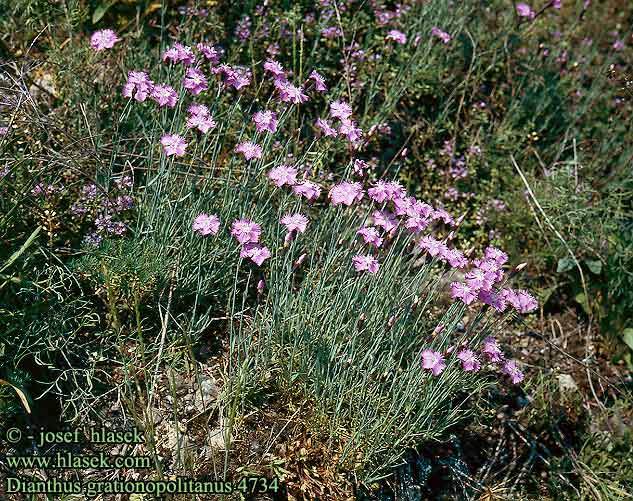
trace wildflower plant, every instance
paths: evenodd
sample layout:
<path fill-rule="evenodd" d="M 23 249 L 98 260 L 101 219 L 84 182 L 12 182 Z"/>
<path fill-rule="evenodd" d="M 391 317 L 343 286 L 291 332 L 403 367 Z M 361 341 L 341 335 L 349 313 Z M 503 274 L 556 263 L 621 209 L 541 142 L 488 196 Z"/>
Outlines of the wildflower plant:
<path fill-rule="evenodd" d="M 97 177 L 108 185 L 122 179 L 121 164 L 135 174 L 135 197 L 116 196 L 114 205 L 95 216 L 95 229 L 85 236 L 91 255 L 75 263 L 77 272 L 94 280 L 108 310 L 109 331 L 118 339 L 129 330 L 143 341 L 140 296 L 156 299 L 164 337 L 192 348 L 221 324 L 228 348 L 223 363 L 223 389 L 217 409 L 226 425 L 227 458 L 231 451 L 231 437 L 240 432 L 252 403 L 264 390 L 300 396 L 315 407 L 315 421 L 326 425 L 314 433 L 341 468 L 355 471 L 364 482 L 378 479 L 401 460 L 405 448 L 425 440 L 437 439 L 473 409 L 473 398 L 498 379 L 518 385 L 524 377 L 520 367 L 495 338 L 515 315 L 532 313 L 538 305 L 532 294 L 511 284 L 518 270 L 503 251 L 491 245 L 479 253 L 461 247 L 462 218 L 434 200 L 418 198 L 395 179 L 388 163 L 372 159 L 369 153 L 391 129 L 385 121 L 413 80 L 423 74 L 455 43 L 460 29 L 438 4 L 389 9 L 374 5 L 380 44 L 367 50 L 357 47 L 323 6 L 323 17 L 305 27 L 314 37 L 312 50 L 294 26 L 291 43 L 302 46 L 289 62 L 276 60 L 275 47 L 247 62 L 193 32 L 176 41 L 164 36 L 159 57 L 150 61 L 129 53 L 110 106 L 117 111 L 106 151 L 110 158 L 97 166 Z M 125 40 L 105 30 L 86 42 L 110 68 L 117 66 L 107 53 L 123 49 Z M 261 26 L 244 15 L 235 30 L 236 43 L 245 44 Z M 343 58 L 342 72 L 327 72 L 319 62 L 317 47 Z M 448 141 L 443 150 L 455 179 L 467 177 L 467 164 L 453 158 L 454 145 Z M 56 196 L 56 187 L 34 186 L 33 196 Z M 138 256 L 138 273 L 122 273 L 123 265 L 132 267 Z M 95 198 L 91 185 L 80 193 L 85 200 Z M 136 314 L 126 327 L 124 310 Z M 170 291 L 166 307 L 163 290 Z"/>
<path fill-rule="evenodd" d="M 224 371 L 224 407 L 230 431 L 238 430 L 251 398 L 269 384 L 274 372 L 278 391 L 298 391 L 312 402 L 326 425 L 322 438 L 343 467 L 355 470 L 366 480 L 379 478 L 388 466 L 398 463 L 404 449 L 419 440 L 438 438 L 471 408 L 470 397 L 497 377 L 508 375 L 515 384 L 523 378 L 519 367 L 502 353 L 485 359 L 495 335 L 512 314 L 507 302 L 524 314 L 536 308 L 531 295 L 509 288 L 507 256 L 493 246 L 475 260 L 454 245 L 461 221 L 442 208 L 413 197 L 394 180 L 362 177 L 368 165 L 363 157 L 365 131 L 356 122 L 358 114 L 332 83 L 328 92 L 322 77 L 313 71 L 305 82 L 294 78 L 272 57 L 248 69 L 207 58 L 210 47 L 195 41 L 175 43 L 164 52 L 159 73 L 149 68 L 131 68 L 120 98 L 126 100 L 124 122 L 139 108 L 151 109 L 144 139 L 152 153 L 140 199 L 133 239 L 163 242 L 166 254 L 177 260 L 182 289 L 195 298 L 192 310 L 181 313 L 177 323 L 193 343 L 213 321 L 214 309 L 202 298 L 219 293 L 218 285 L 233 277 L 223 298 L 229 317 L 229 350 Z M 311 100 L 322 103 L 321 133 L 296 126 L 296 116 L 310 115 Z M 330 170 L 328 156 L 346 150 L 347 159 L 341 168 Z M 405 33 L 394 31 L 386 35 L 398 45 L 408 43 Z M 260 83 L 254 95 L 253 81 Z"/>

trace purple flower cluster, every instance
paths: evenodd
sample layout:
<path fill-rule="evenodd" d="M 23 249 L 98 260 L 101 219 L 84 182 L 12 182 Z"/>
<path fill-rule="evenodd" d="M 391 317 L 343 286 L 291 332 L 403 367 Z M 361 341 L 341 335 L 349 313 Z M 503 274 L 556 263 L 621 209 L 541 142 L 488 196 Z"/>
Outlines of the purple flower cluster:
<path fill-rule="evenodd" d="M 483 340 L 480 351 L 481 356 L 471 349 L 463 347 L 457 351 L 456 357 L 459 361 L 462 370 L 466 372 L 477 372 L 482 368 L 481 355 L 490 363 L 494 368 L 500 365 L 502 373 L 509 376 L 513 384 L 519 384 L 524 378 L 524 374 L 518 367 L 515 361 L 506 359 L 496 339 L 489 336 Z M 455 350 L 450 348 L 446 354 L 430 349 L 424 349 L 421 356 L 423 369 L 429 370 L 435 376 L 441 374 L 447 366 L 446 357 Z"/>

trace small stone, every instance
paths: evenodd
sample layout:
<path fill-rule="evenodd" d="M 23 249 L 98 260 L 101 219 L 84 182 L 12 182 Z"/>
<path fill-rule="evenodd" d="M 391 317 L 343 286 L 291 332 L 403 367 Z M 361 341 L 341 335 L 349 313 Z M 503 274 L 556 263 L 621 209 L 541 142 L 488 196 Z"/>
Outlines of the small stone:
<path fill-rule="evenodd" d="M 571 375 L 567 374 L 561 374 L 557 376 L 560 392 L 574 391 L 578 391 L 578 387 L 575 381 Z"/>

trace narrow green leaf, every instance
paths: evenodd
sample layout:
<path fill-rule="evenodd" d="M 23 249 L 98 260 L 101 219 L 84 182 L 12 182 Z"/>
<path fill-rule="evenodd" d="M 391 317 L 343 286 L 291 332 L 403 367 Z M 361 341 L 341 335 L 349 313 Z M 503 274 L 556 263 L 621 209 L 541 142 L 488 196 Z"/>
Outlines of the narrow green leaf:
<path fill-rule="evenodd" d="M 13 254 L 7 261 L 4 266 L 0 269 L 0 273 L 5 270 L 13 264 L 26 250 L 33 242 L 41 230 L 39 225 L 32 233 L 24 244 L 20 248 L 20 249 Z"/>
<path fill-rule="evenodd" d="M 0 379 L 0 385 L 3 385 L 11 387 L 16 393 L 25 409 L 30 415 L 31 411 L 26 394 L 20 389 L 12 384 L 2 379 Z"/>

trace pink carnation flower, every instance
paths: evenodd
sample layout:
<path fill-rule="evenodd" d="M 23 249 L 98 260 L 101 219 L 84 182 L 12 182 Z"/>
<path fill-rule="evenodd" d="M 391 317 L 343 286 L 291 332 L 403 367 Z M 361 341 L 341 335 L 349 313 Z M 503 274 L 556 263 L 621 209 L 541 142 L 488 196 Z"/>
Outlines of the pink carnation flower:
<path fill-rule="evenodd" d="M 294 85 L 285 80 L 275 80 L 275 86 L 279 93 L 279 97 L 282 102 L 291 102 L 295 104 L 300 104 L 305 102 L 308 100 L 308 96 L 304 93 L 302 88 Z"/>
<path fill-rule="evenodd" d="M 483 343 L 482 352 L 488 359 L 492 363 L 497 363 L 503 361 L 503 354 L 499 346 L 497 340 L 493 337 L 489 336 L 484 339 Z"/>
<path fill-rule="evenodd" d="M 308 218 L 304 215 L 299 213 L 297 214 L 288 214 L 282 217 L 280 221 L 287 229 L 290 233 L 294 232 L 303 233 L 306 229 L 308 222 Z"/>
<path fill-rule="evenodd" d="M 245 258 L 249 258 L 255 263 L 259 266 L 261 266 L 265 260 L 271 257 L 271 254 L 269 249 L 256 243 L 246 243 L 242 248 L 240 252 L 240 257 Z"/>
<path fill-rule="evenodd" d="M 111 49 L 120 39 L 114 31 L 110 29 L 103 29 L 97 31 L 92 34 L 90 43 L 92 48 L 96 51 L 100 51 L 106 49 Z"/>
<path fill-rule="evenodd" d="M 360 177 L 364 176 L 366 171 L 370 169 L 368 168 L 370 167 L 368 163 L 360 159 L 355 159 L 352 166 L 352 173 Z"/>
<path fill-rule="evenodd" d="M 285 72 L 281 64 L 275 60 L 269 58 L 263 65 L 265 71 L 271 73 L 277 78 L 281 77 L 285 77 Z"/>
<path fill-rule="evenodd" d="M 364 192 L 360 183 L 356 182 L 343 182 L 332 187 L 327 198 L 330 198 L 332 205 L 338 205 L 343 204 L 350 207 L 354 202 L 360 202 L 364 196 Z"/>
<path fill-rule="evenodd" d="M 262 157 L 262 147 L 249 141 L 238 144 L 235 148 L 236 153 L 242 153 L 246 160 L 250 160 L 254 158 L 259 159 Z"/>
<path fill-rule="evenodd" d="M 430 256 L 435 257 L 439 255 L 443 252 L 446 247 L 444 244 L 433 237 L 428 235 L 419 240 L 418 245 L 423 249 L 427 251 Z"/>
<path fill-rule="evenodd" d="M 462 363 L 462 367 L 464 371 L 469 372 L 476 372 L 481 368 L 481 364 L 476 355 L 472 350 L 464 349 L 457 353 L 457 358 L 459 358 Z"/>
<path fill-rule="evenodd" d="M 123 89 L 123 96 L 129 98 L 133 98 L 139 102 L 143 102 L 151 92 L 153 87 L 153 83 L 149 78 L 146 72 L 140 71 L 129 71 L 127 81 Z"/>
<path fill-rule="evenodd" d="M 208 108 L 204 105 L 194 104 L 188 108 L 189 117 L 186 123 L 186 128 L 197 128 L 200 132 L 205 133 L 215 128 L 217 124 L 210 115 Z"/>
<path fill-rule="evenodd" d="M 186 71 L 185 77 L 183 80 L 183 86 L 188 90 L 194 95 L 198 95 L 203 91 L 208 89 L 208 83 L 207 79 L 203 73 L 199 70 L 195 68 L 188 68 Z"/>
<path fill-rule="evenodd" d="M 287 185 L 291 186 L 295 184 L 297 179 L 297 170 L 287 165 L 281 165 L 270 170 L 268 176 L 275 186 L 280 187 Z"/>
<path fill-rule="evenodd" d="M 192 229 L 197 232 L 202 236 L 206 236 L 211 234 L 215 235 L 219 232 L 220 223 L 219 218 L 215 215 L 211 215 L 204 213 L 200 213 L 194 220 L 192 225 Z"/>
<path fill-rule="evenodd" d="M 343 120 L 338 130 L 339 134 L 346 136 L 349 142 L 354 143 L 362 138 L 362 129 L 358 128 L 356 122 L 349 120 Z"/>
<path fill-rule="evenodd" d="M 531 19 L 535 17 L 535 13 L 529 5 L 525 3 L 517 3 L 516 6 L 517 15 L 520 17 L 523 17 Z"/>
<path fill-rule="evenodd" d="M 162 58 L 163 61 L 167 61 L 169 60 L 175 63 L 181 62 L 186 65 L 192 65 L 195 61 L 195 56 L 192 51 L 190 47 L 187 47 L 176 41 L 172 47 L 163 53 Z"/>
<path fill-rule="evenodd" d="M 220 56 L 219 51 L 212 46 L 201 43 L 198 43 L 196 47 L 202 53 L 205 58 L 211 62 L 211 64 L 218 64 L 220 60 Z"/>
<path fill-rule="evenodd" d="M 327 87 L 325 83 L 324 77 L 317 72 L 313 70 L 308 78 L 314 81 L 315 85 L 315 89 L 320 92 L 327 92 Z"/>
<path fill-rule="evenodd" d="M 320 129 L 326 137 L 329 136 L 335 136 L 339 133 L 333 128 L 332 128 L 326 120 L 319 118 L 317 118 L 315 123 L 316 127 Z"/>
<path fill-rule="evenodd" d="M 390 232 L 396 229 L 398 225 L 398 221 L 395 215 L 391 212 L 387 210 L 378 210 L 373 212 L 372 217 L 375 225 L 380 227 L 387 232 Z"/>
<path fill-rule="evenodd" d="M 261 235 L 261 226 L 248 219 L 241 219 L 233 222 L 231 229 L 231 235 L 238 240 L 238 242 L 242 245 L 250 243 L 258 243 Z"/>
<path fill-rule="evenodd" d="M 510 376 L 512 384 L 517 384 L 524 380 L 524 375 L 522 371 L 518 367 L 515 361 L 509 360 L 504 363 L 502 367 L 502 372 L 507 375 Z"/>
<path fill-rule="evenodd" d="M 388 32 L 388 33 L 386 37 L 386 40 L 391 40 L 399 44 L 406 44 L 407 39 L 406 35 L 402 32 L 398 30 L 393 29 Z"/>
<path fill-rule="evenodd" d="M 485 290 L 481 289 L 478 295 L 480 301 L 487 305 L 493 307 L 496 311 L 501 313 L 506 310 L 507 306 L 507 302 L 503 294 L 494 292 L 490 290 Z"/>
<path fill-rule="evenodd" d="M 161 136 L 161 143 L 164 152 L 166 156 L 170 156 L 174 155 L 179 157 L 184 155 L 187 143 L 183 137 L 175 134 Z"/>
<path fill-rule="evenodd" d="M 319 197 L 321 193 L 321 189 L 316 183 L 309 181 L 305 181 L 294 185 L 292 189 L 294 193 L 305 198 L 310 201 L 315 200 Z"/>
<path fill-rule="evenodd" d="M 458 282 L 453 282 L 450 284 L 451 296 L 453 298 L 459 299 L 467 305 L 470 305 L 477 297 L 477 291 L 473 290 L 465 284 Z"/>
<path fill-rule="evenodd" d="M 527 290 L 522 290 L 504 289 L 504 298 L 520 313 L 528 313 L 535 310 L 538 306 L 538 302 Z"/>
<path fill-rule="evenodd" d="M 422 366 L 423 368 L 431 371 L 434 376 L 438 376 L 446 367 L 446 363 L 443 355 L 439 352 L 429 349 L 425 349 L 422 353 Z"/>
<path fill-rule="evenodd" d="M 155 85 L 152 90 L 150 96 L 160 107 L 167 106 L 173 108 L 178 100 L 178 95 L 176 91 L 171 87 L 167 85 Z"/>
<path fill-rule="evenodd" d="M 447 32 L 443 31 L 437 27 L 433 27 L 431 30 L 431 35 L 440 38 L 444 44 L 448 44 L 451 40 L 451 37 Z"/>
<path fill-rule="evenodd" d="M 350 105 L 343 101 L 337 100 L 330 103 L 330 116 L 333 118 L 338 118 L 343 121 L 343 120 L 347 120 L 351 117 L 352 113 L 352 109 Z"/>
<path fill-rule="evenodd" d="M 258 111 L 252 117 L 253 121 L 256 125 L 256 129 L 258 133 L 264 131 L 268 131 L 272 133 L 275 133 L 277 129 L 277 116 L 275 112 L 271 111 Z"/>
<path fill-rule="evenodd" d="M 500 249 L 493 247 L 489 247 L 485 249 L 484 255 L 486 259 L 494 260 L 500 267 L 508 261 L 508 255 Z"/>
<path fill-rule="evenodd" d="M 381 246 L 383 242 L 383 238 L 379 234 L 378 230 L 374 227 L 363 227 L 356 232 L 363 237 L 365 243 L 372 245 L 377 248 Z"/>
<path fill-rule="evenodd" d="M 372 274 L 377 273 L 379 269 L 379 265 L 376 259 L 369 255 L 355 255 L 352 260 L 354 267 L 357 272 L 366 271 Z"/>

